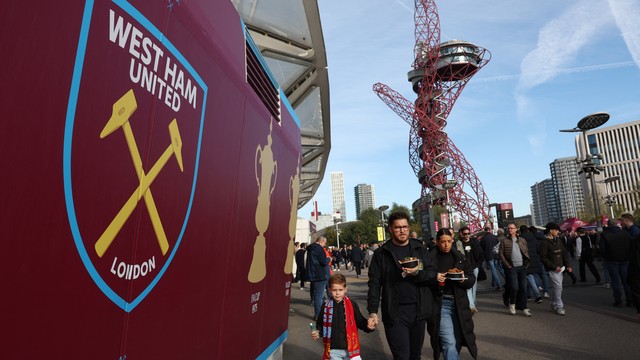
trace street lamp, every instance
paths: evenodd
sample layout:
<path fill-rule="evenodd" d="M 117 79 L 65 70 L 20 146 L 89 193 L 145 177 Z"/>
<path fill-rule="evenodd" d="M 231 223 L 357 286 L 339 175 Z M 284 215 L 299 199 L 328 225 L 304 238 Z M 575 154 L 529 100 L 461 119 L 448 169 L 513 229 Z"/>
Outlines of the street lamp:
<path fill-rule="evenodd" d="M 337 248 L 340 249 L 339 238 L 339 226 L 338 226 L 341 221 L 341 215 L 339 211 L 335 213 L 334 212 L 333 217 L 336 230 L 336 240 Z"/>
<path fill-rule="evenodd" d="M 598 183 L 605 183 L 605 188 L 607 192 L 607 195 L 602 198 L 605 200 L 605 204 L 609 206 L 610 208 L 611 218 L 615 218 L 614 212 L 613 210 L 613 206 L 616 202 L 615 198 L 610 192 L 610 184 L 613 182 L 620 180 L 620 176 L 616 175 L 616 176 L 609 177 L 601 181 L 598 181 Z"/>
<path fill-rule="evenodd" d="M 381 224 L 383 237 L 382 241 L 386 240 L 386 235 L 384 231 L 385 224 L 384 213 L 390 207 L 387 205 L 383 205 L 378 208 L 381 213 Z"/>
<path fill-rule="evenodd" d="M 583 138 L 585 153 L 585 158 L 582 160 L 578 160 L 578 162 L 583 164 L 579 174 L 584 173 L 586 177 L 590 179 L 595 214 L 598 232 L 602 232 L 602 225 L 600 217 L 600 212 L 596 185 L 595 180 L 595 175 L 599 174 L 604 169 L 596 164 L 595 159 L 601 159 L 600 154 L 591 155 L 588 147 L 586 132 L 596 128 L 604 124 L 609 120 L 610 116 L 609 114 L 602 112 L 600 113 L 596 113 L 586 116 L 579 121 L 576 127 L 572 129 L 560 130 L 560 132 L 581 132 Z"/>

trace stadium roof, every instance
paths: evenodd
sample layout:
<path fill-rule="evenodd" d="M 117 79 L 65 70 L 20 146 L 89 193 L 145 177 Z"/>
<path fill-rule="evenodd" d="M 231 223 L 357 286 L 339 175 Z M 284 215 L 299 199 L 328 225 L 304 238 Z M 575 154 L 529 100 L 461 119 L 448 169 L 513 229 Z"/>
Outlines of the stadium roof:
<path fill-rule="evenodd" d="M 304 206 L 315 194 L 324 176 L 331 145 L 329 103 L 329 88 L 326 55 L 317 1 L 309 0 L 231 0 L 245 23 L 254 41 L 260 49 L 265 60 L 300 120 L 302 152 L 299 201 L 298 208 Z"/>

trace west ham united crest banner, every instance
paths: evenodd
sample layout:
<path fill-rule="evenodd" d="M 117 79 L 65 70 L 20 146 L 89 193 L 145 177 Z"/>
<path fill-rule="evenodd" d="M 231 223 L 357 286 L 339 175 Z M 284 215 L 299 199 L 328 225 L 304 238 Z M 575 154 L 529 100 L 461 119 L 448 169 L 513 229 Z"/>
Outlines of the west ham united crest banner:
<path fill-rule="evenodd" d="M 162 19 L 148 19 L 127 1 L 86 1 L 67 110 L 63 156 L 64 188 L 69 222 L 77 249 L 90 276 L 108 298 L 125 311 L 130 312 L 146 298 L 167 271 L 182 242 L 196 190 L 200 150 L 207 96 L 207 86 L 187 58 L 158 25 Z"/>

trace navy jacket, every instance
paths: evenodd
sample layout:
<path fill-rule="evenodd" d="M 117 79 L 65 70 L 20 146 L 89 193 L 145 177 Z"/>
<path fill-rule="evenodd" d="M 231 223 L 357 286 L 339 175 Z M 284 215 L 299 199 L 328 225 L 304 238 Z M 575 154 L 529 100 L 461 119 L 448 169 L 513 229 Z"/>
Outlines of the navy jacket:
<path fill-rule="evenodd" d="M 319 281 L 328 280 L 329 275 L 330 271 L 328 263 L 329 265 L 330 258 L 327 258 L 326 254 L 323 247 L 316 242 L 312 244 L 307 247 L 307 265 L 306 263 L 307 275 L 309 281 Z"/>

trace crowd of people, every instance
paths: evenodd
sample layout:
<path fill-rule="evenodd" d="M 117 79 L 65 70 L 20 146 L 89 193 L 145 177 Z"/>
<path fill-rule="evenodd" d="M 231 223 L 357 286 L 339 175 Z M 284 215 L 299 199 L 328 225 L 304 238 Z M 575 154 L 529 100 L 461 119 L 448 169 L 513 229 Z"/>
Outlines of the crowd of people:
<path fill-rule="evenodd" d="M 570 276 L 572 284 L 587 281 L 587 267 L 594 281 L 612 290 L 614 307 L 635 307 L 640 318 L 640 230 L 629 213 L 618 220 L 609 220 L 601 234 L 591 229 L 580 228 L 563 233 L 557 223 L 548 223 L 542 232 L 535 227 L 519 226 L 512 222 L 495 233 L 488 227 L 475 234 L 465 225 L 456 232 L 449 228 L 440 228 L 435 238 L 422 241 L 414 233 L 410 234 L 409 215 L 399 211 L 389 216 L 389 232 L 392 238 L 381 245 L 344 245 L 339 248 L 326 248 L 326 238 L 320 236 L 309 246 L 300 245 L 295 255 L 297 268 L 295 279 L 303 290 L 307 280 L 310 284 L 310 295 L 316 323 L 311 335 L 314 340 L 322 338 L 325 345 L 324 359 L 360 359 L 358 329 L 369 333 L 382 325 L 394 359 L 420 359 L 425 337 L 428 332 L 434 358 L 457 359 L 463 346 L 476 359 L 478 351 L 475 341 L 473 315 L 479 312 L 476 299 L 477 282 L 487 280 L 495 290 L 501 291 L 508 315 L 516 315 L 519 311 L 526 317 L 534 316 L 528 306 L 529 302 L 541 303 L 547 298 L 551 311 L 563 317 L 566 313 L 562 297 L 564 275 Z M 342 264 L 345 271 L 355 271 L 360 278 L 362 269 L 368 269 L 367 317 L 346 295 L 346 278 L 340 274 Z M 604 263 L 602 277 L 595 264 L 596 260 Z M 578 278 L 574 273 L 572 264 L 578 262 Z"/>

